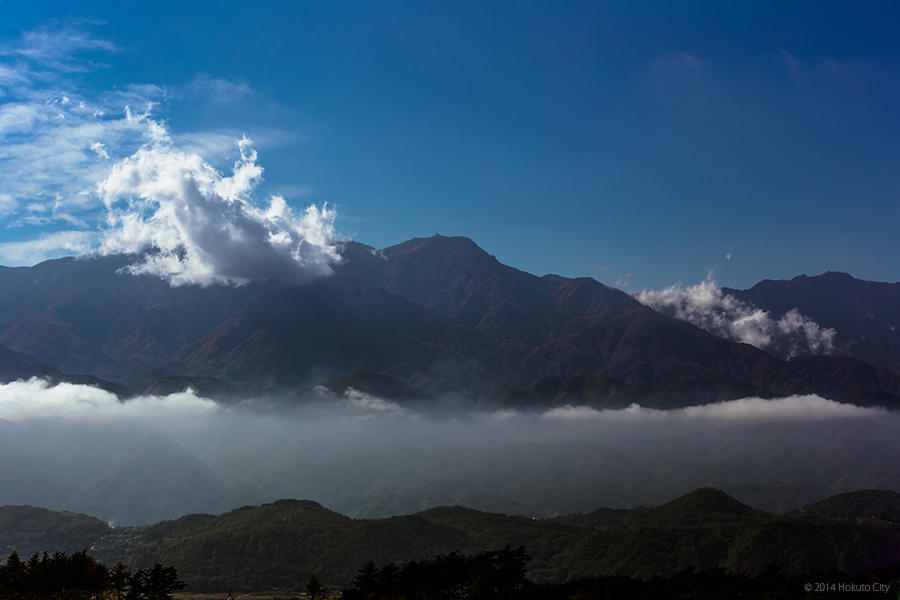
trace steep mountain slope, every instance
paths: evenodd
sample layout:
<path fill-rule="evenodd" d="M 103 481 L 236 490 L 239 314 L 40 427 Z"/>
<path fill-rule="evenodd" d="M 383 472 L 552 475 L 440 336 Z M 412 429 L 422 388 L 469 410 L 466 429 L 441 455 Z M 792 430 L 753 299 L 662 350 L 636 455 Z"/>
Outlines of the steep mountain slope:
<path fill-rule="evenodd" d="M 455 317 L 476 328 L 504 351 L 515 380 L 528 386 L 531 393 L 541 401 L 578 402 L 620 406 L 634 401 L 664 407 L 734 398 L 754 394 L 768 396 L 796 393 L 818 393 L 832 398 L 892 403 L 900 391 L 896 376 L 875 371 L 860 363 L 831 358 L 785 363 L 753 347 L 721 339 L 679 320 L 668 318 L 645 307 L 627 295 L 588 278 L 570 279 L 554 276 L 539 278 L 503 265 L 466 238 L 436 237 L 412 240 L 385 250 L 384 287 Z"/>
<path fill-rule="evenodd" d="M 149 377 L 132 377 L 131 370 L 136 367 L 140 371 L 211 330 L 233 312 L 264 291 L 277 287 L 278 283 L 258 283 L 240 287 L 215 286 L 206 288 L 191 286 L 172 288 L 163 280 L 149 276 L 134 276 L 120 270 L 136 259 L 128 256 L 51 259 L 32 268 L 0 269 L 0 341 L 14 350 L 29 354 L 60 370 L 73 373 L 88 373 L 129 384 Z"/>
<path fill-rule="evenodd" d="M 900 283 L 884 283 L 859 280 L 845 273 L 829 272 L 813 277 L 801 275 L 789 280 L 763 280 L 748 290 L 722 289 L 727 293 L 770 312 L 777 319 L 794 307 L 823 327 L 837 330 L 836 352 L 849 355 L 868 363 L 900 372 Z"/>
<path fill-rule="evenodd" d="M 0 382 L 7 382 L 19 379 L 27 379 L 35 376 L 42 377 L 52 377 L 60 375 L 59 371 L 31 356 L 18 352 L 16 352 L 5 346 L 0 343 Z"/>
<path fill-rule="evenodd" d="M 18 380 L 27 380 L 34 377 L 48 380 L 54 383 L 65 382 L 94 386 L 121 396 L 128 395 L 128 389 L 116 383 L 101 379 L 92 375 L 73 375 L 65 373 L 31 356 L 18 352 L 13 351 L 0 343 L 0 384 Z"/>
<path fill-rule="evenodd" d="M 557 332 L 572 318 L 594 318 L 639 306 L 636 301 L 620 291 L 611 289 L 590 279 L 541 278 L 502 264 L 467 238 L 436 236 L 429 238 L 418 238 L 383 250 L 387 263 L 383 284 L 386 289 L 464 322 L 499 342 L 503 350 L 519 358 Z"/>
<path fill-rule="evenodd" d="M 181 351 L 184 365 L 192 374 L 217 376 L 257 389 L 312 385 L 348 371 L 381 370 L 402 363 L 468 362 L 476 364 L 474 373 L 493 362 L 480 335 L 463 324 L 383 290 L 336 276 L 301 286 L 288 286 L 260 297 L 227 319 L 205 338 Z"/>

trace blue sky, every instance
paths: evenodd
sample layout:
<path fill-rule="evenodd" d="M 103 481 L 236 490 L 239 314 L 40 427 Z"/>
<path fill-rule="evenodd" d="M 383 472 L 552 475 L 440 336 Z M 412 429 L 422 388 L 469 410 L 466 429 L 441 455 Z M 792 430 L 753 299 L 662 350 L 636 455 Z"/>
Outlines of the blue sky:
<path fill-rule="evenodd" d="M 336 232 L 378 247 L 436 233 L 469 236 L 504 262 L 538 274 L 586 275 L 633 290 L 703 280 L 710 269 L 722 285 L 746 287 L 761 279 L 842 270 L 866 279 L 900 281 L 900 167 L 900 45 L 895 32 L 900 10 L 889 3 L 751 3 L 333 2 L 96 3 L 75 13 L 72 3 L 0 3 L 0 263 L 15 264 L 92 249 L 108 234 L 107 208 L 96 190 L 114 164 L 148 143 L 148 123 L 163 126 L 179 151 L 197 154 L 225 174 L 240 157 L 236 139 L 251 138 L 264 174 L 252 192 L 258 198 L 279 193 L 300 212 L 310 203 L 336 208 Z"/>

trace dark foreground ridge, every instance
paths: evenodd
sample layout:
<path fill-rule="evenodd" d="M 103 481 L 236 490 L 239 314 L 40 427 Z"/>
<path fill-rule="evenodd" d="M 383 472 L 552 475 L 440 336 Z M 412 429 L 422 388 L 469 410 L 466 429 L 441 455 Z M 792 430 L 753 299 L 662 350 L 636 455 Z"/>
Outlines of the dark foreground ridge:
<path fill-rule="evenodd" d="M 301 286 L 266 280 L 239 287 L 171 287 L 161 279 L 121 272 L 135 257 L 117 256 L 51 260 L 30 268 L 0 269 L 0 382 L 35 376 L 99 385 L 120 395 L 174 392 L 188 387 L 225 401 L 260 393 L 282 392 L 299 399 L 363 386 L 397 400 L 453 397 L 484 405 L 539 406 L 568 403 L 620 408 L 633 403 L 668 408 L 753 396 L 769 397 L 809 393 L 863 405 L 900 406 L 900 378 L 894 370 L 899 343 L 892 342 L 896 285 L 838 282 L 842 294 L 820 293 L 819 277 L 783 285 L 761 284 L 740 296 L 777 312 L 800 302 L 802 311 L 838 328 L 840 356 L 798 357 L 787 361 L 748 345 L 719 338 L 688 323 L 653 311 L 626 294 L 589 278 L 539 277 L 504 265 L 467 238 L 438 236 L 414 239 L 379 251 L 353 241 L 343 244 L 343 260 L 332 275 Z M 861 309 L 872 313 L 888 333 L 875 337 L 858 318 Z"/>
<path fill-rule="evenodd" d="M 441 507 L 411 515 L 381 519 L 351 519 L 310 501 L 288 500 L 234 510 L 222 515 L 192 515 L 146 527 L 111 528 L 91 517 L 28 507 L 0 507 L 0 548 L 23 553 L 86 548 L 106 565 L 122 561 L 141 569 L 160 563 L 174 566 L 193 591 L 298 589 L 310 576 L 331 587 L 352 587 L 361 565 L 398 565 L 436 555 L 474 555 L 503 548 L 523 548 L 530 558 L 525 573 L 534 584 L 554 584 L 588 578 L 604 578 L 602 584 L 654 589 L 653 585 L 674 585 L 679 577 L 691 580 L 693 572 L 717 573 L 722 581 L 738 582 L 742 576 L 764 582 L 778 575 L 794 580 L 812 572 L 841 571 L 850 580 L 900 561 L 900 524 L 890 519 L 900 507 L 900 493 L 867 491 L 839 495 L 786 516 L 755 510 L 717 490 L 705 487 L 660 506 L 627 510 L 600 509 L 592 513 L 541 519 L 481 512 L 460 507 Z"/>

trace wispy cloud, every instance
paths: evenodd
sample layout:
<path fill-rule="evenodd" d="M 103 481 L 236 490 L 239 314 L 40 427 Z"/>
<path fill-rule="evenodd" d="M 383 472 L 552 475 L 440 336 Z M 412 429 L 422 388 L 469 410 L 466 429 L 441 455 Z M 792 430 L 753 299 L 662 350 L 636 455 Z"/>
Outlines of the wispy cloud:
<path fill-rule="evenodd" d="M 24 59 L 39 66 L 67 72 L 89 70 L 103 65 L 81 57 L 99 52 L 104 53 L 116 52 L 117 48 L 112 42 L 92 36 L 89 32 L 82 28 L 69 24 L 52 23 L 43 27 L 23 32 L 17 43 L 0 47 L 0 54 Z"/>
<path fill-rule="evenodd" d="M 625 290 L 630 290 L 633 277 L 633 275 L 631 272 L 626 273 L 626 274 L 618 276 L 615 281 L 615 287 Z"/>
<path fill-rule="evenodd" d="M 197 75 L 185 88 L 191 95 L 202 97 L 213 103 L 223 104 L 241 100 L 253 95 L 251 87 L 245 82 L 209 76 L 205 74 Z"/>
<path fill-rule="evenodd" d="M 51 258 L 55 258 L 64 255 L 78 255 L 90 252 L 96 242 L 97 235 L 93 232 L 72 230 L 66 230 L 41 235 L 37 238 L 21 241 L 0 243 L 0 264 L 14 266 L 30 266 Z"/>
<path fill-rule="evenodd" d="M 17 204 L 14 198 L 10 194 L 6 193 L 0 193 L 0 217 L 11 213 L 15 211 Z"/>
<path fill-rule="evenodd" d="M 70 78 L 72 71 L 96 69 L 92 56 L 107 54 L 116 50 L 112 43 L 94 36 L 86 29 L 69 23 L 50 25 L 24 33 L 14 42 L 0 45 L 0 84 L 3 94 L 0 110 L 0 189 L 12 199 L 3 215 L 9 217 L 18 212 L 37 212 L 34 207 L 41 205 L 46 208 L 41 225 L 56 220 L 80 227 L 88 225 L 84 218 L 74 213 L 100 206 L 92 189 L 108 168 L 103 159 L 115 152 L 132 152 L 143 142 L 141 127 L 127 120 L 121 94 L 127 94 L 128 99 L 143 106 L 156 101 L 159 92 L 144 88 L 133 90 L 129 88 L 91 98 L 79 91 Z M 19 226 L 30 224 L 26 219 L 14 219 L 6 225 Z"/>
<path fill-rule="evenodd" d="M 688 321 L 716 335 L 753 345 L 759 348 L 776 350 L 788 355 L 803 353 L 831 353 L 837 331 L 819 325 L 793 308 L 779 318 L 772 317 L 768 312 L 723 292 L 710 273 L 703 282 L 686 287 L 679 283 L 660 290 L 644 290 L 634 295 L 639 301 L 657 310 Z"/>

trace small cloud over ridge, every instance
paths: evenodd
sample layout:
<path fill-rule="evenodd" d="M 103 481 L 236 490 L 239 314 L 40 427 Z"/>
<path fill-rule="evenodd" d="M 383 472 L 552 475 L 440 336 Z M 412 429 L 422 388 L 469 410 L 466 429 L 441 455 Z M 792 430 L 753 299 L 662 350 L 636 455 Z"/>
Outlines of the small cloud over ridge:
<path fill-rule="evenodd" d="M 791 356 L 802 353 L 825 354 L 832 352 L 837 331 L 823 327 L 794 308 L 779 318 L 774 318 L 766 311 L 723 292 L 709 273 L 704 281 L 692 286 L 684 286 L 678 283 L 660 290 L 644 290 L 634 295 L 640 302 L 664 313 L 690 322 L 713 334 L 740 342 L 747 343 L 762 349 L 783 349 L 784 353 Z"/>

